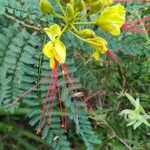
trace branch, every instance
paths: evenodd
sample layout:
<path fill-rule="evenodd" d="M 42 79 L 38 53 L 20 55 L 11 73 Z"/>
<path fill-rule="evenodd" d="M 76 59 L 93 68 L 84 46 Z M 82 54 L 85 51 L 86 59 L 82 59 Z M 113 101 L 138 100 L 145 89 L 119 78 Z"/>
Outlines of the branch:
<path fill-rule="evenodd" d="M 16 22 L 17 22 L 23 26 L 27 28 L 28 28 L 41 32 L 42 31 L 42 27 L 40 25 L 40 27 L 28 24 L 20 20 L 19 20 L 13 16 L 6 14 L 4 14 L 5 17 Z"/>

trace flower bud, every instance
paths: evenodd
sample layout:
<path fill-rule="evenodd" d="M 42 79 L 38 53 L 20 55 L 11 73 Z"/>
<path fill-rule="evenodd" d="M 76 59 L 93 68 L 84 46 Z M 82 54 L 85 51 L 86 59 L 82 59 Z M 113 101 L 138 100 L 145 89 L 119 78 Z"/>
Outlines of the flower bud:
<path fill-rule="evenodd" d="M 74 8 L 72 3 L 68 3 L 66 6 L 67 14 L 68 17 L 73 17 L 74 15 Z"/>
<path fill-rule="evenodd" d="M 86 6 L 84 1 L 82 0 L 79 2 L 80 3 L 76 5 L 76 11 L 79 12 L 83 11 L 84 10 Z"/>
<path fill-rule="evenodd" d="M 39 7 L 42 13 L 47 14 L 49 14 L 53 12 L 53 8 L 51 4 L 48 0 L 40 0 Z"/>
<path fill-rule="evenodd" d="M 61 3 L 66 4 L 70 2 L 70 0 L 61 0 Z"/>
<path fill-rule="evenodd" d="M 86 6 L 89 12 L 89 14 L 94 14 L 100 12 L 100 11 L 103 7 L 102 2 L 101 4 L 100 0 L 94 0 L 96 1 L 92 1 L 88 2 Z"/>
<path fill-rule="evenodd" d="M 92 30 L 88 29 L 84 29 L 80 31 L 79 30 L 79 34 L 80 34 L 86 38 L 90 38 L 95 37 L 95 32 Z"/>

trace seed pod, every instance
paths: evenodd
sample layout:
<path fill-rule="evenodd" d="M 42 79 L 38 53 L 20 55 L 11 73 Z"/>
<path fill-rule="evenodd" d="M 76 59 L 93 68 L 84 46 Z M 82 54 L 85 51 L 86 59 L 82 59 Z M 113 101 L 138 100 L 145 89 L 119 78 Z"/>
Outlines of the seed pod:
<path fill-rule="evenodd" d="M 88 29 L 84 29 L 80 31 L 79 30 L 79 34 L 80 34 L 86 38 L 91 38 L 95 37 L 95 32 L 92 30 Z"/>
<path fill-rule="evenodd" d="M 53 8 L 51 4 L 48 0 L 40 0 L 39 7 L 42 13 L 47 14 L 49 14 L 53 12 Z"/>

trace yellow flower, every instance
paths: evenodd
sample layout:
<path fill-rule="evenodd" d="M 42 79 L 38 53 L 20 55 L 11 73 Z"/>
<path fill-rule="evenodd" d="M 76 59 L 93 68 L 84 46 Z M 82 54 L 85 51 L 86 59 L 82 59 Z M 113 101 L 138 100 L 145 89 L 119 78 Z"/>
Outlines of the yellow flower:
<path fill-rule="evenodd" d="M 55 24 L 53 25 L 48 28 L 44 28 L 44 30 L 48 36 L 52 41 L 54 40 L 61 35 L 61 29 L 59 25 Z"/>
<path fill-rule="evenodd" d="M 123 5 L 119 4 L 115 5 L 111 7 L 109 7 L 109 6 L 104 9 L 101 13 L 97 20 L 96 20 L 94 24 L 97 25 L 105 31 L 108 32 L 110 32 L 112 35 L 117 36 L 120 34 L 120 29 L 125 22 L 125 9 Z"/>
<path fill-rule="evenodd" d="M 51 40 L 52 41 L 50 41 L 44 45 L 43 52 L 44 55 L 50 59 L 50 67 L 53 69 L 58 63 L 61 64 L 65 63 L 66 55 L 66 48 L 64 44 L 60 40 L 61 31 L 60 27 L 56 24 L 54 25 L 49 28 L 45 28 L 44 30 L 47 34 Z"/>
<path fill-rule="evenodd" d="M 107 45 L 107 41 L 100 37 L 97 36 L 93 38 L 87 38 L 86 41 L 91 47 L 95 48 L 95 52 L 93 54 L 93 58 L 96 60 L 100 59 L 99 58 L 100 53 L 103 54 L 108 50 Z"/>
<path fill-rule="evenodd" d="M 95 50 L 95 51 L 92 56 L 96 61 L 98 61 L 100 56 L 98 55 L 100 55 L 98 50 Z"/>

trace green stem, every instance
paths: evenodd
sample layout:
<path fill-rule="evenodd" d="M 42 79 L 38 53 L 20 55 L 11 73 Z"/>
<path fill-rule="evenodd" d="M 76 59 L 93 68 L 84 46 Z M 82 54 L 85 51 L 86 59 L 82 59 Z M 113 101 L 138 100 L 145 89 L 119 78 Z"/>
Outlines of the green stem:
<path fill-rule="evenodd" d="M 66 18 L 66 14 L 60 2 L 60 0 L 55 0 L 59 6 L 62 13 Z"/>
<path fill-rule="evenodd" d="M 8 112 L 2 109 L 0 109 L 0 115 L 25 115 L 31 110 L 27 108 L 18 108 L 12 113 Z"/>
<path fill-rule="evenodd" d="M 74 31 L 69 30 L 70 33 L 74 35 L 74 36 L 82 41 L 86 42 L 86 40 L 82 38 L 73 32 Z"/>
<path fill-rule="evenodd" d="M 90 24 L 90 25 L 95 23 L 93 22 L 75 22 L 74 24 L 80 25 L 81 24 Z"/>
<path fill-rule="evenodd" d="M 73 25 L 71 25 L 72 29 L 77 33 L 79 33 L 78 29 Z"/>
<path fill-rule="evenodd" d="M 76 21 L 79 20 L 84 19 L 90 16 L 92 14 L 86 14 L 85 16 L 79 17 L 75 19 Z"/>
<path fill-rule="evenodd" d="M 61 35 L 67 30 L 68 26 L 67 24 L 66 24 L 63 29 L 61 33 Z"/>
<path fill-rule="evenodd" d="M 65 17 L 64 17 L 59 14 L 55 12 L 52 12 L 54 13 L 52 14 L 58 18 L 65 20 Z"/>

